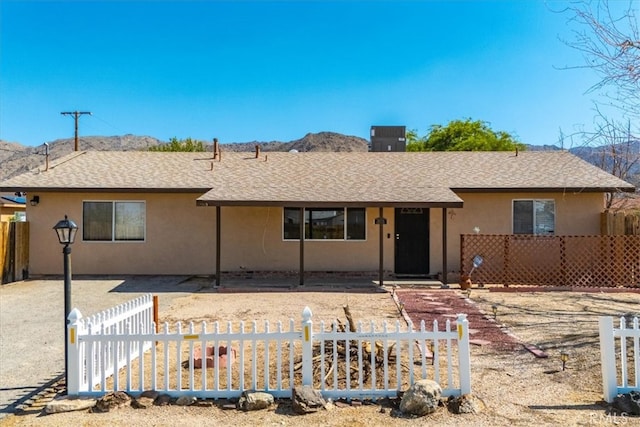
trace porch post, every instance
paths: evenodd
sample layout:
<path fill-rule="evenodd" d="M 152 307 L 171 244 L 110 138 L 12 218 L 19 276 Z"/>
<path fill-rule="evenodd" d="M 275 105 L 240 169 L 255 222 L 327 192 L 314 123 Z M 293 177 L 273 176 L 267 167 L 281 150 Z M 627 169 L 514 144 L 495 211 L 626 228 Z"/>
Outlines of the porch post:
<path fill-rule="evenodd" d="M 299 270 L 299 285 L 304 285 L 304 250 L 305 230 L 304 213 L 304 209 L 302 206 L 300 209 L 300 245 L 299 259 L 300 263 Z"/>
<path fill-rule="evenodd" d="M 447 264 L 447 208 L 442 207 L 442 263 L 443 261 L 442 267 L 443 275 L 442 284 L 442 288 L 449 288 L 447 277 L 447 273 L 448 269 Z"/>
<path fill-rule="evenodd" d="M 379 207 L 379 216 L 378 220 L 379 226 L 379 286 L 383 287 L 384 273 L 384 232 L 383 225 L 384 227 L 383 212 L 383 207 Z"/>
<path fill-rule="evenodd" d="M 216 286 L 220 286 L 221 262 L 221 253 L 220 255 L 221 249 L 221 206 L 217 204 L 216 209 L 216 275 Z"/>

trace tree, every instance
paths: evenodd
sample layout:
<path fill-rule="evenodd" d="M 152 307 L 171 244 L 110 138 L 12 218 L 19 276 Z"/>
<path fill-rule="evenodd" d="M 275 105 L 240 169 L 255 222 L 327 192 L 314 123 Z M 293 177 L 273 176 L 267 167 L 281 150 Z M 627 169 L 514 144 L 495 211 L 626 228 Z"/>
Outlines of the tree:
<path fill-rule="evenodd" d="M 594 101 L 594 106 L 597 114 L 594 123 L 594 130 L 586 130 L 579 132 L 586 146 L 596 146 L 597 150 L 592 162 L 603 169 L 628 182 L 636 177 L 640 164 L 640 151 L 638 139 L 632 126 L 640 117 L 640 35 L 632 1 L 616 13 L 611 8 L 607 0 L 595 2 L 584 2 L 564 10 L 570 13 L 569 23 L 575 26 L 573 40 L 565 41 L 568 46 L 582 53 L 585 64 L 569 68 L 585 68 L 593 70 L 599 76 L 599 81 L 588 89 L 589 93 L 600 94 L 605 101 Z M 614 119 L 603 112 L 603 104 L 612 107 L 621 113 L 621 119 Z M 611 208 L 615 193 L 607 195 L 606 208 Z M 615 3 L 617 9 L 622 3 Z"/>
<path fill-rule="evenodd" d="M 464 120 L 453 120 L 445 126 L 432 124 L 427 135 L 423 137 L 419 137 L 416 130 L 407 131 L 407 151 L 505 151 L 524 150 L 525 146 L 508 133 L 503 131 L 493 131 L 487 122 L 476 120 L 468 119 Z"/>
<path fill-rule="evenodd" d="M 582 53 L 585 64 L 567 68 L 587 68 L 593 70 L 601 79 L 587 91 L 594 93 L 599 92 L 607 98 L 610 105 L 636 117 L 640 114 L 640 35 L 632 1 L 627 3 L 627 7 L 616 13 L 611 8 L 608 0 L 583 2 L 564 10 L 570 12 L 569 25 L 574 27 L 572 40 L 564 41 L 567 45 Z M 624 2 L 619 2 L 614 5 L 618 7 Z"/>
<path fill-rule="evenodd" d="M 206 148 L 205 143 L 201 141 L 195 140 L 189 137 L 183 140 L 180 140 L 173 136 L 168 143 L 155 146 L 149 147 L 149 151 L 170 152 L 202 152 L 207 151 Z"/>

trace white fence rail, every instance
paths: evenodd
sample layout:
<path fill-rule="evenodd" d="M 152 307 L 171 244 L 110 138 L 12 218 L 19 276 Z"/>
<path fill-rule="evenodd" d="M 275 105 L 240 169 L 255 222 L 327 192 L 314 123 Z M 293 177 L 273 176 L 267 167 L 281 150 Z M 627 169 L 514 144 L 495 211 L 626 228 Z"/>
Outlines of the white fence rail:
<path fill-rule="evenodd" d="M 134 394 L 150 389 L 176 397 L 187 394 L 202 398 L 237 398 L 246 390 L 266 391 L 277 397 L 290 397 L 294 385 L 311 385 L 328 398 L 372 398 L 393 397 L 410 386 L 417 378 L 430 378 L 440 383 L 445 396 L 471 393 L 468 323 L 464 314 L 458 315 L 454 328 L 449 320 L 441 332 L 436 321 L 433 330 L 427 330 L 423 322 L 417 331 L 411 326 L 402 328 L 398 321 L 391 328 L 385 323 L 380 327 L 371 321 L 365 328 L 362 323 L 357 324 L 355 332 L 342 331 L 336 322 L 327 327 L 322 321 L 318 330 L 314 330 L 310 308 L 304 308 L 300 331 L 291 319 L 286 330 L 279 321 L 274 328 L 267 322 L 260 328 L 256 322 L 227 323 L 225 329 L 218 323 L 189 324 L 185 329 L 180 322 L 171 328 L 166 322 L 158 333 L 153 326 L 134 328 L 133 324 L 109 331 L 101 327 L 98 334 L 94 326 L 80 317 L 69 323 L 70 333 L 77 338 L 70 344 L 70 366 L 69 395 L 101 395 L 109 391 L 122 390 Z M 139 349 L 148 350 L 143 355 Z"/>
<path fill-rule="evenodd" d="M 147 334 L 154 330 L 154 306 L 152 294 L 147 294 L 91 316 L 84 318 L 77 308 L 69 314 L 69 351 L 68 394 L 76 394 L 82 390 L 90 389 L 93 385 L 105 381 L 121 368 L 129 364 L 141 354 L 151 348 L 152 342 L 134 342 L 124 349 L 125 341 L 114 341 L 107 338 L 116 335 L 134 335 Z M 99 339 L 89 339 L 95 343 L 87 353 L 87 345 L 80 345 L 79 341 L 88 337 L 103 337 Z"/>
<path fill-rule="evenodd" d="M 614 325 L 614 317 L 599 317 L 599 327 L 602 373 L 603 381 L 604 400 L 611 403 L 618 394 L 623 394 L 633 391 L 640 391 L 640 331 L 638 317 L 630 318 L 620 317 L 618 329 Z"/>

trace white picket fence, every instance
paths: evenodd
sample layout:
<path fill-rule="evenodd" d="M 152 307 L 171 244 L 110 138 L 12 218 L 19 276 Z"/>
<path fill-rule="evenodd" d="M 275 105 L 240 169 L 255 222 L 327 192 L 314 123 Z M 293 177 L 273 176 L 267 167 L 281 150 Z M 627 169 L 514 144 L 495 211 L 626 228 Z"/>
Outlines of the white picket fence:
<path fill-rule="evenodd" d="M 84 318 L 77 308 L 72 311 L 69 316 L 69 356 L 68 388 L 69 392 L 90 389 L 93 384 L 103 382 L 122 368 L 151 348 L 153 342 L 132 342 L 126 349 L 124 341 L 109 340 L 108 337 L 125 334 L 137 335 L 150 333 L 155 330 L 153 297 L 150 293 L 91 316 Z M 96 341 L 88 353 L 87 346 L 80 343 L 89 336 L 100 336 L 104 338 Z"/>
<path fill-rule="evenodd" d="M 290 319 L 287 331 L 279 321 L 273 331 L 269 321 L 259 328 L 257 322 L 227 323 L 224 329 L 218 322 L 183 325 L 179 322 L 172 328 L 166 322 L 158 333 L 147 316 L 136 329 L 133 319 L 117 328 L 95 327 L 92 322 L 79 316 L 70 321 L 70 335 L 75 337 L 70 344 L 70 367 L 68 391 L 70 395 L 101 395 L 110 391 L 121 390 L 134 394 L 150 389 L 173 396 L 190 395 L 200 398 L 237 398 L 246 390 L 258 390 L 270 393 L 276 397 L 290 397 L 294 385 L 311 385 L 326 398 L 371 398 L 394 397 L 420 378 L 434 379 L 442 386 L 444 396 L 467 394 L 471 392 L 469 335 L 466 314 L 458 315 L 454 326 L 447 320 L 444 330 L 438 330 L 437 321 L 429 331 L 423 322 L 417 330 L 410 326 L 402 328 L 398 320 L 393 326 L 357 323 L 356 332 L 342 331 L 336 321 L 327 327 L 323 321 L 315 331 L 310 308 L 303 309 L 301 328 L 296 330 L 296 322 Z M 198 351 L 202 356 L 202 368 L 196 367 Z M 204 357 L 210 348 L 209 361 Z"/>
<path fill-rule="evenodd" d="M 619 319 L 619 328 L 614 327 L 614 318 L 609 316 L 599 317 L 599 327 L 602 373 L 604 397 L 605 402 L 612 402 L 617 394 L 624 394 L 633 391 L 640 391 L 640 335 L 639 320 L 637 316 L 631 320 L 632 325 L 627 325 L 627 320 L 624 316 Z"/>

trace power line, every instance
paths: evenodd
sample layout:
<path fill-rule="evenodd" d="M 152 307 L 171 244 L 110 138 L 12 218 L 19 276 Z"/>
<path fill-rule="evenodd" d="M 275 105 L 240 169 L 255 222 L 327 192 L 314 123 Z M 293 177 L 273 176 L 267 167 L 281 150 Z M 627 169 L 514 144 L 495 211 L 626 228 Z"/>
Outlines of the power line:
<path fill-rule="evenodd" d="M 75 136 L 74 151 L 78 151 L 78 120 L 81 115 L 92 115 L 92 113 L 90 112 L 82 111 L 84 112 L 77 111 L 73 111 L 75 112 L 61 112 L 61 115 L 73 115 L 75 120 Z"/>

